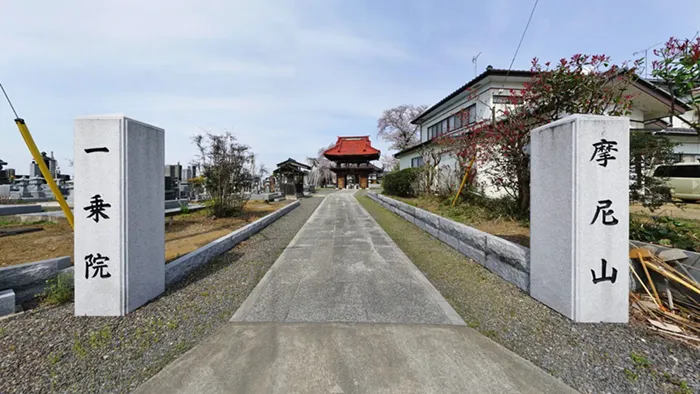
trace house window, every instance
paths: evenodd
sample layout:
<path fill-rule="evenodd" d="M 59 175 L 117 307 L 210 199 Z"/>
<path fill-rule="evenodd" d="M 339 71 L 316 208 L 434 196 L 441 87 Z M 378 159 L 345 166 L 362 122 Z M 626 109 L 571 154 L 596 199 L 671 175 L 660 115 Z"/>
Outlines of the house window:
<path fill-rule="evenodd" d="M 513 101 L 515 101 L 515 104 L 521 104 L 522 102 L 522 97 L 518 95 L 513 96 L 503 95 L 494 95 L 493 98 L 493 103 L 496 104 L 513 104 Z"/>
<path fill-rule="evenodd" d="M 443 126 L 443 122 L 439 122 L 429 127 L 428 128 L 428 140 L 434 139 L 435 138 L 442 134 L 446 129 L 446 125 L 444 129 Z"/>
<path fill-rule="evenodd" d="M 427 139 L 430 140 L 436 138 L 441 135 L 457 130 L 468 124 L 472 124 L 476 122 L 476 105 L 474 104 L 468 108 L 450 116 L 448 118 L 444 119 L 433 125 L 428 127 L 427 132 Z"/>
<path fill-rule="evenodd" d="M 454 119 L 455 129 L 458 129 L 462 127 L 462 116 L 461 112 L 453 116 Z"/>
<path fill-rule="evenodd" d="M 428 127 L 427 132 L 427 140 L 431 140 L 431 139 L 435 138 L 436 132 L 437 130 L 435 125 Z"/>
<path fill-rule="evenodd" d="M 423 165 L 423 161 L 422 157 L 416 157 L 411 159 L 411 167 L 419 167 Z"/>
<path fill-rule="evenodd" d="M 476 122 L 476 104 L 473 104 L 466 109 L 468 116 L 468 125 L 470 125 Z"/>

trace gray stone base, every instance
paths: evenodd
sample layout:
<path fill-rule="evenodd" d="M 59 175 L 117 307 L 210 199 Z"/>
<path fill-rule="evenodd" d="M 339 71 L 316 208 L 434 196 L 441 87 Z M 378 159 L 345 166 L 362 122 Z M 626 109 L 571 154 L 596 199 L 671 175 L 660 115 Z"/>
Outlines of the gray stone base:
<path fill-rule="evenodd" d="M 0 316 L 3 316 L 15 313 L 15 294 L 13 290 L 9 289 L 0 291 Z"/>
<path fill-rule="evenodd" d="M 529 249 L 484 232 L 388 197 L 369 192 L 368 197 L 404 219 L 412 223 L 462 254 L 472 259 L 507 281 L 515 285 L 525 292 L 529 292 Z"/>
<path fill-rule="evenodd" d="M 25 204 L 19 204 L 15 205 L 0 205 L 0 216 L 14 215 L 18 214 L 31 213 L 41 212 L 43 208 L 39 205 Z"/>

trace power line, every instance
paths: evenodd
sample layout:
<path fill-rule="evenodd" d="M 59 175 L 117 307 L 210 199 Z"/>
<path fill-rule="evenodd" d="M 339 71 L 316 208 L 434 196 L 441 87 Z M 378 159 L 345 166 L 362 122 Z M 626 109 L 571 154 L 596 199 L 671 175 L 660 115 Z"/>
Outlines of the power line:
<path fill-rule="evenodd" d="M 6 92 L 1 83 L 0 86 L 0 91 L 1 89 L 8 102 L 15 116 L 15 118 L 19 118 Z"/>
<path fill-rule="evenodd" d="M 648 50 L 653 48 L 659 45 L 663 44 L 663 41 L 658 43 L 650 46 L 644 49 L 642 49 L 633 53 L 632 55 L 635 56 L 639 54 L 644 53 L 644 69 L 645 79 L 648 78 Z"/>
<path fill-rule="evenodd" d="M 535 0 L 534 4 L 529 17 L 526 25 L 516 49 L 503 82 L 502 87 L 504 87 L 506 81 L 511 70 L 520 48 L 530 24 L 539 0 Z"/>

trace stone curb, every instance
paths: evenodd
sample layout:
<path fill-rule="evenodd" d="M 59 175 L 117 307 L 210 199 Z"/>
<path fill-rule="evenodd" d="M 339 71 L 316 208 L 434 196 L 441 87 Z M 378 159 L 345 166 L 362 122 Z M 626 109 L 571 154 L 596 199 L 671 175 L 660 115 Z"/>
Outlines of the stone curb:
<path fill-rule="evenodd" d="M 33 213 L 42 212 L 42 208 L 41 205 L 21 204 L 16 205 L 0 205 L 0 216 L 14 215 L 16 214 Z"/>
<path fill-rule="evenodd" d="M 196 268 L 211 261 L 216 257 L 226 252 L 266 227 L 295 208 L 300 205 L 299 200 L 288 205 L 231 233 L 179 258 L 165 266 L 165 283 L 166 287 L 181 280 Z"/>
<path fill-rule="evenodd" d="M 0 299 L 0 316 L 3 316 L 4 304 L 9 302 L 9 292 L 12 292 L 12 299 L 13 305 L 30 301 L 45 290 L 47 280 L 65 272 L 73 273 L 73 268 L 70 255 L 57 258 L 17 265 L 0 269 L 0 293 L 4 298 Z M 170 263 L 165 266 L 165 275 L 166 287 L 180 280 L 196 268 L 207 263 L 219 255 L 231 249 L 241 242 L 263 229 L 299 205 L 299 200 L 290 204 L 200 248 Z M 14 313 L 14 309 L 10 313 Z"/>
<path fill-rule="evenodd" d="M 11 289 L 6 290 L 0 290 L 0 316 L 3 316 L 15 313 L 15 292 Z"/>
<path fill-rule="evenodd" d="M 368 191 L 367 196 L 389 210 L 420 228 L 467 257 L 472 259 L 507 281 L 515 285 L 524 291 L 529 293 L 529 278 L 530 264 L 529 249 L 506 240 L 481 231 L 391 198 Z"/>
<path fill-rule="evenodd" d="M 15 289 L 38 282 L 42 283 L 51 278 L 57 275 L 58 271 L 66 268 L 71 267 L 71 256 L 64 256 L 40 261 L 21 264 L 3 268 L 0 268 L 0 290 L 9 289 Z"/>

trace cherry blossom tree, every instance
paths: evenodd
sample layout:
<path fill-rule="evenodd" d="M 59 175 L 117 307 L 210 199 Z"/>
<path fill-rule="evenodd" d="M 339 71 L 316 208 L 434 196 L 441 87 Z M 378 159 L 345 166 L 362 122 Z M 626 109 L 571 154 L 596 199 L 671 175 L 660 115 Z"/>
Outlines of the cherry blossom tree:
<path fill-rule="evenodd" d="M 390 143 L 390 149 L 399 151 L 415 145 L 420 141 L 418 136 L 419 126 L 411 124 L 411 121 L 426 110 L 427 106 L 423 105 L 416 106 L 410 105 L 400 105 L 400 106 L 386 110 L 378 120 L 377 125 L 377 134 L 379 138 Z"/>
<path fill-rule="evenodd" d="M 315 186 L 322 186 L 335 183 L 335 176 L 331 169 L 333 167 L 333 163 L 322 154 L 326 151 L 336 145 L 333 143 L 325 147 L 323 147 L 318 150 L 316 159 L 311 157 L 307 158 L 307 162 L 311 165 L 316 165 L 317 173 L 314 180 L 315 182 Z"/>
<path fill-rule="evenodd" d="M 399 160 L 392 155 L 390 154 L 384 154 L 383 156 L 382 154 L 380 161 L 382 165 L 384 172 L 388 172 L 400 169 L 399 168 Z"/>

